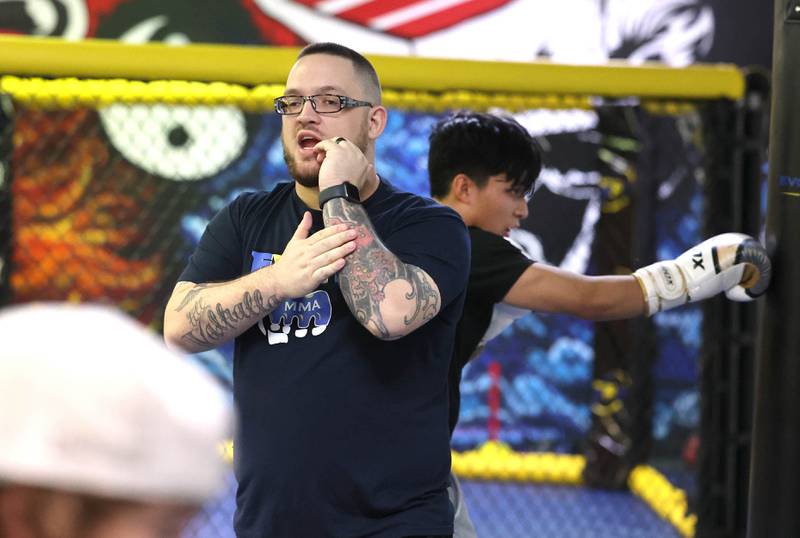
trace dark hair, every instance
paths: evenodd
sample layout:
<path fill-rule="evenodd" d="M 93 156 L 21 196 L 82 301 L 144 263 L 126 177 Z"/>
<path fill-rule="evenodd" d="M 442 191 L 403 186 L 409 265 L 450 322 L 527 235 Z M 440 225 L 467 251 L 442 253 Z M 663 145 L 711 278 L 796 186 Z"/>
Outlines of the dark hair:
<path fill-rule="evenodd" d="M 514 192 L 521 194 L 530 192 L 541 170 L 541 153 L 539 146 L 527 130 L 512 118 L 470 111 L 459 111 L 440 120 L 435 124 L 429 137 L 428 169 L 431 195 L 438 198 L 445 197 L 450 191 L 453 178 L 460 173 L 466 174 L 482 189 L 490 176 L 505 173 Z"/>
<path fill-rule="evenodd" d="M 363 77 L 367 90 L 375 93 L 370 98 L 375 101 L 373 104 L 380 104 L 381 96 L 381 85 L 376 71 L 371 63 L 362 55 L 354 50 L 339 44 L 330 42 L 322 42 L 307 45 L 300 52 L 297 57 L 298 60 L 303 57 L 315 54 L 326 54 L 347 59 L 352 62 L 357 73 Z"/>

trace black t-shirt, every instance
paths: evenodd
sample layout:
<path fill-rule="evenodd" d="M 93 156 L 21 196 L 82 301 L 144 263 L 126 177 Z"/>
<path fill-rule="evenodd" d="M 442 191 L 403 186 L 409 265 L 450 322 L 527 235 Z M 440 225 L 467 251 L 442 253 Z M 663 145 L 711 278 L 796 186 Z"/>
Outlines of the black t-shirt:
<path fill-rule="evenodd" d="M 499 304 L 525 270 L 533 263 L 521 251 L 508 241 L 499 236 L 471 226 L 469 230 L 472 254 L 469 279 L 463 313 L 457 328 L 454 352 L 449 371 L 449 423 L 451 434 L 457 423 L 460 407 L 460 385 L 462 369 L 476 353 L 481 345 L 498 334 L 511 322 L 529 311 Z"/>
<path fill-rule="evenodd" d="M 410 335 L 394 341 L 380 341 L 355 321 L 333 278 L 305 297 L 287 301 L 236 339 L 234 361 L 234 397 L 241 418 L 234 442 L 235 472 L 239 483 L 235 521 L 237 535 L 246 538 L 356 536 L 389 537 L 452 533 L 453 514 L 446 490 L 450 459 L 447 423 L 447 374 L 457 322 L 461 313 L 468 273 L 469 243 L 466 228 L 457 213 L 428 199 L 399 191 L 382 180 L 378 190 L 363 204 L 376 231 L 388 249 L 406 263 L 420 267 L 435 280 L 443 299 L 440 314 Z M 277 186 L 271 193 L 242 194 L 211 221 L 180 279 L 193 282 L 227 281 L 278 261 L 307 208 L 298 197 L 292 182 Z M 322 212 L 313 210 L 313 233 L 323 228 Z"/>

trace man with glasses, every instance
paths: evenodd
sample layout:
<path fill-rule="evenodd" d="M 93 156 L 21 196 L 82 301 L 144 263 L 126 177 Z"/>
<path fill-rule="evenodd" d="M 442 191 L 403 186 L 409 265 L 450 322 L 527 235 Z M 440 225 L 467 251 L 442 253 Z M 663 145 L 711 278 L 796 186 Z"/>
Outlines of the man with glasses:
<path fill-rule="evenodd" d="M 469 241 L 465 225 L 455 212 L 428 199 L 399 191 L 374 172 L 375 142 L 387 124 L 376 71 L 363 56 L 343 46 L 324 42 L 304 48 L 289 74 L 284 95 L 275 100 L 275 111 L 281 115 L 284 157 L 293 180 L 268 192 L 243 194 L 221 211 L 209 224 L 171 296 L 165 312 L 165 338 L 169 344 L 193 352 L 209 349 L 235 337 L 234 396 L 241 418 L 234 442 L 235 468 L 239 483 L 235 527 L 240 538 L 274 537 L 370 536 L 375 537 L 451 536 L 454 512 L 446 494 L 450 461 L 447 421 L 447 373 L 458 319 L 461 313 L 469 263 Z"/>

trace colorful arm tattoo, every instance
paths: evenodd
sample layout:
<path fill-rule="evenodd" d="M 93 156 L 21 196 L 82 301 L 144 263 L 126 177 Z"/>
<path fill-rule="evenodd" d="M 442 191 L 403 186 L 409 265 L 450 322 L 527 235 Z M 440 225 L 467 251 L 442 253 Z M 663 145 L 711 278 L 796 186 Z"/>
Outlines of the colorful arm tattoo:
<path fill-rule="evenodd" d="M 424 271 L 412 265 L 406 265 L 384 246 L 377 235 L 363 206 L 338 198 L 327 201 L 323 209 L 323 215 L 326 227 L 345 222 L 358 232 L 356 250 L 347 257 L 347 263 L 338 276 L 341 291 L 351 311 L 359 322 L 381 338 L 388 339 L 394 337 L 387 328 L 381 313 L 381 304 L 386 299 L 385 290 L 389 283 L 399 280 L 405 281 L 411 289 L 403 297 L 408 301 L 413 301 L 412 307 L 403 317 L 405 326 L 419 326 L 436 316 L 440 307 L 440 295 Z"/>

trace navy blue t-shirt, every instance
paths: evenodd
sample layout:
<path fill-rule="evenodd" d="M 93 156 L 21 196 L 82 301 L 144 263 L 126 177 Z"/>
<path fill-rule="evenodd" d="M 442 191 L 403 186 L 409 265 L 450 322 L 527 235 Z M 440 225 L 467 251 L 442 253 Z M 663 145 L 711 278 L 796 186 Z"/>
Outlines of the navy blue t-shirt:
<path fill-rule="evenodd" d="M 333 278 L 305 297 L 287 301 L 236 339 L 234 362 L 234 396 L 241 419 L 234 443 L 235 471 L 239 483 L 235 526 L 238 537 L 391 537 L 452 533 L 453 514 L 446 490 L 450 466 L 447 377 L 457 323 L 462 310 L 469 267 L 470 246 L 467 230 L 457 213 L 431 200 L 400 191 L 384 181 L 364 205 L 378 235 L 389 250 L 406 263 L 421 268 L 436 281 L 443 301 L 439 315 L 409 335 L 395 341 L 383 341 L 370 334 L 353 316 Z M 241 194 L 212 220 L 179 280 L 198 283 L 230 280 L 277 262 L 307 208 L 299 198 L 292 183 L 284 183 L 269 193 Z M 323 228 L 322 212 L 313 210 L 313 233 Z"/>

